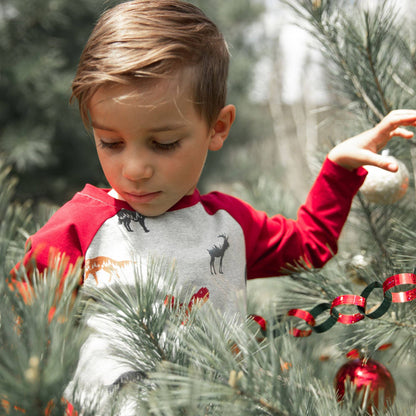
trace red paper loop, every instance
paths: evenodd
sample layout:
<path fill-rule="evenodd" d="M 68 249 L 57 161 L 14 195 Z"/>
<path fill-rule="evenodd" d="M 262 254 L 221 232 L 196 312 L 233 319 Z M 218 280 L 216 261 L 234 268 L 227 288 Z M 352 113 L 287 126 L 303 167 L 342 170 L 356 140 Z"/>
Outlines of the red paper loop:
<path fill-rule="evenodd" d="M 343 295 L 339 296 L 333 300 L 332 305 L 327 303 L 318 305 L 309 312 L 301 309 L 291 309 L 287 315 L 296 317 L 304 321 L 313 328 L 309 330 L 300 330 L 296 328 L 292 329 L 291 333 L 296 337 L 306 337 L 310 335 L 314 329 L 317 333 L 324 332 L 332 327 L 335 321 L 344 324 L 353 324 L 363 319 L 367 316 L 372 319 L 378 318 L 385 314 L 390 306 L 391 302 L 398 303 L 403 303 L 413 301 L 416 297 L 416 287 L 402 292 L 390 292 L 390 290 L 402 285 L 416 285 L 416 274 L 412 273 L 400 273 L 387 278 L 382 285 L 384 293 L 384 299 L 381 305 L 374 311 L 368 314 L 365 313 L 365 308 L 368 297 L 374 288 L 380 288 L 381 284 L 377 282 L 373 282 L 362 292 L 362 296 L 356 295 Z M 344 305 L 355 305 L 361 313 L 351 314 L 351 315 L 339 313 L 335 307 Z M 322 324 L 315 327 L 315 318 L 324 311 L 330 307 L 330 317 Z"/>
<path fill-rule="evenodd" d="M 257 323 L 260 327 L 262 331 L 266 331 L 267 323 L 265 319 L 262 316 L 258 315 L 252 314 L 251 313 L 250 318 Z"/>
<path fill-rule="evenodd" d="M 401 285 L 407 284 L 411 284 L 416 285 L 416 275 L 412 273 L 403 273 L 397 274 L 392 276 L 385 280 L 383 284 L 383 288 L 384 292 L 386 292 L 391 289 Z M 407 291 L 399 292 L 395 292 L 391 293 L 392 297 L 392 303 L 405 303 L 414 300 L 416 297 L 416 287 L 415 289 L 411 289 Z"/>
<path fill-rule="evenodd" d="M 341 305 L 353 305 L 358 306 L 365 307 L 366 300 L 364 297 L 357 295 L 341 295 L 333 300 L 331 307 L 331 314 L 334 307 Z M 339 313 L 338 322 L 345 324 L 352 324 L 357 322 L 365 318 L 365 315 L 358 313 L 351 315 L 343 314 Z"/>
<path fill-rule="evenodd" d="M 292 309 L 288 311 L 287 315 L 289 316 L 293 316 L 305 321 L 305 322 L 311 326 L 315 326 L 315 318 L 307 311 L 299 309 Z M 295 328 L 291 329 L 291 334 L 295 337 L 307 337 L 311 335 L 312 331 L 311 329 L 309 330 L 302 330 Z"/>

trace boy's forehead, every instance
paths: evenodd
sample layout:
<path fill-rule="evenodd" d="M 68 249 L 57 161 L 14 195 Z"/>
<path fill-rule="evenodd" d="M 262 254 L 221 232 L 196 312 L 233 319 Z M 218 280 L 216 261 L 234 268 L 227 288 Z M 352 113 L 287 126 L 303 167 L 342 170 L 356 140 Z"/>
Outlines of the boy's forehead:
<path fill-rule="evenodd" d="M 188 76 L 188 71 L 179 71 L 171 76 L 158 79 L 149 79 L 133 80 L 128 84 L 106 84 L 98 88 L 91 98 L 89 105 L 90 109 L 95 106 L 109 102 L 126 105 L 132 105 L 144 107 L 152 107 L 176 102 L 180 99 L 184 99 L 193 102 L 192 76 Z"/>
<path fill-rule="evenodd" d="M 189 77 L 187 79 L 183 74 L 172 78 L 141 82 L 134 82 L 125 85 L 115 84 L 110 84 L 102 86 L 95 92 L 90 101 L 88 108 L 92 127 L 99 130 L 108 130 L 117 131 L 123 128 L 129 128 L 133 130 L 137 128 L 161 129 L 161 125 L 175 126 L 175 128 L 198 124 L 202 121 L 205 122 L 196 107 L 192 92 L 192 84 Z"/>

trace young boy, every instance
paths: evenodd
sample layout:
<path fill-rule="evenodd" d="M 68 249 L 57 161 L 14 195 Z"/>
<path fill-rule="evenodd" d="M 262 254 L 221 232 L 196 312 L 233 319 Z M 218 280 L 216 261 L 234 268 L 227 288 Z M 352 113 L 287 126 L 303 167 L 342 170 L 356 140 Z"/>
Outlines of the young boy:
<path fill-rule="evenodd" d="M 218 192 L 201 195 L 196 188 L 208 152 L 221 150 L 235 118 L 235 106 L 226 103 L 226 88 L 229 56 L 226 43 L 215 25 L 196 6 L 177 0 L 132 0 L 112 8 L 100 18 L 84 49 L 73 85 L 73 98 L 78 100 L 85 126 L 92 127 L 99 159 L 110 188 L 101 189 L 88 185 L 57 212 L 45 226 L 30 238 L 24 264 L 28 265 L 33 257 L 40 272 L 48 266 L 51 248 L 68 256 L 71 264 L 83 256 L 85 266 L 81 284 L 105 286 L 118 279 L 128 284 L 136 260 L 159 256 L 174 261 L 179 286 L 212 303 L 213 307 L 225 313 L 244 312 L 247 279 L 276 276 L 301 263 L 313 267 L 322 267 L 337 250 L 337 241 L 350 209 L 353 198 L 365 178 L 364 164 L 376 165 L 391 171 L 398 170 L 395 163 L 377 154 L 393 136 L 412 137 L 412 133 L 398 126 L 416 124 L 416 111 L 400 110 L 392 112 L 375 127 L 338 145 L 329 153 L 304 205 L 300 209 L 296 221 L 277 216 L 269 218 L 238 199 Z"/>

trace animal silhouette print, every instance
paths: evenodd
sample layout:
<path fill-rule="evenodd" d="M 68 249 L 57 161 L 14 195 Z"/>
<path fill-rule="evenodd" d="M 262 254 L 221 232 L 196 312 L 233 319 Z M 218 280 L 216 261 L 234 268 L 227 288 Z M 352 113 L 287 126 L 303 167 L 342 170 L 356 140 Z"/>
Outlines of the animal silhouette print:
<path fill-rule="evenodd" d="M 227 235 L 223 234 L 222 234 L 217 237 L 223 239 L 223 240 L 222 244 L 214 244 L 212 248 L 207 250 L 211 258 L 210 261 L 210 270 L 211 274 L 218 274 L 216 273 L 215 264 L 215 259 L 219 257 L 219 273 L 223 275 L 223 260 L 225 251 L 227 250 L 230 245 L 229 244 Z"/>
<path fill-rule="evenodd" d="M 102 270 L 108 273 L 110 277 L 114 274 L 118 272 L 123 268 L 131 264 L 132 262 L 128 260 L 123 261 L 119 261 L 103 256 L 99 256 L 94 258 L 85 260 L 85 274 L 84 279 L 86 280 L 90 275 L 94 277 L 95 281 L 98 283 L 97 275 L 98 271 Z"/>
<path fill-rule="evenodd" d="M 133 232 L 133 230 L 130 225 L 131 221 L 138 222 L 146 233 L 149 232 L 145 224 L 145 219 L 146 217 L 139 213 L 135 211 L 131 211 L 126 209 L 121 209 L 117 214 L 119 220 L 119 224 L 123 224 L 128 232 Z"/>

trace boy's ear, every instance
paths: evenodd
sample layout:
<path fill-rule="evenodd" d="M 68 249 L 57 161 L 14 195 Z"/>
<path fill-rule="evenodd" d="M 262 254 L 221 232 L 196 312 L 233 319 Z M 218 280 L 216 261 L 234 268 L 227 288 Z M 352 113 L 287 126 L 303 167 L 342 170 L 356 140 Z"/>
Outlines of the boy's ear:
<path fill-rule="evenodd" d="M 235 119 L 236 110 L 234 105 L 229 104 L 222 108 L 213 127 L 211 131 L 209 150 L 214 151 L 220 150 L 229 133 L 231 127 Z"/>

